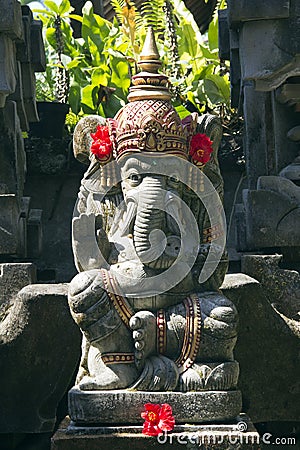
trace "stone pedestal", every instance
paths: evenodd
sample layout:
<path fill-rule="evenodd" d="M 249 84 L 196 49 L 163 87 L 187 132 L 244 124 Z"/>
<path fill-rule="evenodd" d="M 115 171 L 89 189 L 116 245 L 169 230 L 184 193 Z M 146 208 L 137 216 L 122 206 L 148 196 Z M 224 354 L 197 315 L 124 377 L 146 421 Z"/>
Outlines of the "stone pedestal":
<path fill-rule="evenodd" d="M 152 392 L 123 390 L 91 391 L 82 391 L 77 387 L 73 387 L 69 393 L 69 412 L 71 420 L 77 425 L 106 424 L 137 424 L 141 423 L 141 413 L 144 409 L 144 403 L 167 403 L 171 405 L 177 424 L 193 423 L 226 422 L 234 419 L 240 412 L 242 408 L 241 391 L 214 391 L 192 392 L 185 393 L 177 392 Z"/>
<path fill-rule="evenodd" d="M 166 450 L 177 450 L 185 448 L 190 450 L 203 449 L 228 450 L 226 449 L 253 450 L 259 449 L 259 436 L 251 422 L 247 416 L 243 414 L 228 424 L 176 425 L 173 431 L 158 437 L 146 436 L 142 434 L 142 425 L 134 425 L 91 427 L 75 427 L 67 417 L 52 439 L 51 450 L 106 450 L 110 448 L 116 450 L 142 450 L 156 448 L 162 448 Z"/>

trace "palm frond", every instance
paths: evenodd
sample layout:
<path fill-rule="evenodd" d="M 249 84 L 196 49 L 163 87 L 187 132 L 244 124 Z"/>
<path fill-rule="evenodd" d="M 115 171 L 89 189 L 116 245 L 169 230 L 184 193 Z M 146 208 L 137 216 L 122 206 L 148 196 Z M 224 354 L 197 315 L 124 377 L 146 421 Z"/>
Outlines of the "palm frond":
<path fill-rule="evenodd" d="M 141 15 L 143 19 L 147 26 L 152 26 L 155 32 L 163 32 L 165 29 L 165 16 L 163 11 L 165 0 L 145 0 L 141 7 Z"/>

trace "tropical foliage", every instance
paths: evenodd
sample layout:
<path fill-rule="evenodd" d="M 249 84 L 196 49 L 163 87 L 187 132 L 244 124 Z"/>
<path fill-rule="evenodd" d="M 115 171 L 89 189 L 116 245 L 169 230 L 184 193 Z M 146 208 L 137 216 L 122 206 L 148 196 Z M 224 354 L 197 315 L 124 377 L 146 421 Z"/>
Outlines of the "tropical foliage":
<path fill-rule="evenodd" d="M 230 92 L 227 68 L 220 64 L 218 53 L 218 39 L 217 14 L 213 18 L 206 37 L 202 36 L 191 14 L 186 8 L 182 0 L 146 0 L 140 13 L 136 10 L 131 0 L 111 0 L 117 16 L 112 23 L 93 13 L 92 3 L 87 1 L 83 9 L 83 17 L 73 15 L 69 0 L 63 0 L 58 4 L 51 0 L 44 0 L 45 10 L 37 10 L 45 28 L 48 68 L 38 83 L 38 92 L 44 93 L 51 99 L 55 97 L 54 80 L 58 73 L 64 71 L 66 76 L 61 81 L 68 84 L 68 101 L 74 115 L 97 113 L 106 116 L 113 116 L 121 106 L 125 104 L 130 84 L 130 75 L 136 71 L 136 66 L 148 24 L 153 26 L 163 63 L 163 70 L 167 72 L 173 85 L 174 104 L 181 115 L 186 115 L 193 108 L 201 111 L 219 109 L 229 109 Z M 71 18 L 80 21 L 82 26 L 82 38 L 74 39 L 70 22 Z"/>

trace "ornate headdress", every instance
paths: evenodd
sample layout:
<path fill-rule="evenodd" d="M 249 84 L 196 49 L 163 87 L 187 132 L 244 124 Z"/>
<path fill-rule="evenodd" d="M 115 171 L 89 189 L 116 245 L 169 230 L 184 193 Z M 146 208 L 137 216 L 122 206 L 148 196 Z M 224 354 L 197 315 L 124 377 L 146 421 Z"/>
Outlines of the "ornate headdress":
<path fill-rule="evenodd" d="M 155 153 L 155 155 L 174 155 L 188 159 L 190 140 L 196 129 L 197 114 L 191 115 L 182 122 L 171 103 L 171 94 L 168 88 L 168 77 L 157 72 L 161 64 L 152 28 L 149 27 L 139 62 L 140 72 L 132 77 L 132 86 L 129 92 L 128 99 L 129 103 L 118 112 L 114 118 L 106 121 L 113 147 L 113 156 L 118 160 L 129 153 Z M 107 162 L 108 158 L 104 158 L 103 163 Z"/>
<path fill-rule="evenodd" d="M 94 130 L 98 124 L 97 131 L 89 135 L 88 139 L 93 139 L 91 150 L 102 166 L 109 162 L 113 158 L 118 160 L 131 153 L 140 153 L 158 156 L 174 155 L 182 158 L 189 159 L 201 169 L 210 158 L 210 154 L 213 150 L 211 140 L 204 134 L 196 133 L 198 114 L 194 113 L 181 120 L 171 102 L 171 94 L 168 87 L 169 82 L 167 76 L 158 72 L 161 64 L 153 30 L 149 27 L 139 62 L 140 72 L 132 77 L 132 85 L 129 92 L 128 99 L 129 103 L 122 108 L 113 119 L 104 119 L 99 116 L 88 116 L 83 126 Z M 80 149 L 81 145 L 76 145 L 75 139 L 74 150 L 78 158 L 81 158 Z M 80 133 L 80 121 L 77 136 L 86 136 L 86 133 Z"/>

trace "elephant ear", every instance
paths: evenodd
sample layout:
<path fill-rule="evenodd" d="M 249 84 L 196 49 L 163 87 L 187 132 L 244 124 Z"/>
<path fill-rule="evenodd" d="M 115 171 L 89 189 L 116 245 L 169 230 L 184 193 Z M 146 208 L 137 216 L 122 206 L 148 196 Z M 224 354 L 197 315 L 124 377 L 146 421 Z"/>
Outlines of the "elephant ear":
<path fill-rule="evenodd" d="M 74 211 L 73 217 L 77 217 L 81 214 L 94 215 L 96 223 L 96 229 L 102 228 L 107 234 L 110 229 L 116 207 L 123 199 L 121 194 L 119 168 L 117 162 L 113 160 L 107 164 L 102 164 L 90 150 L 92 142 L 91 134 L 96 132 L 98 126 L 104 126 L 108 124 L 105 118 L 97 115 L 90 115 L 83 118 L 79 121 L 74 131 L 73 142 L 74 155 L 76 159 L 85 164 L 90 164 L 81 181 L 81 185 Z"/>
<path fill-rule="evenodd" d="M 223 202 L 223 179 L 220 172 L 218 157 L 218 152 L 222 137 L 222 125 L 220 120 L 217 116 L 209 114 L 205 114 L 198 117 L 196 129 L 196 133 L 202 133 L 207 135 L 213 143 L 212 145 L 213 149 L 209 162 L 205 164 L 202 171 L 209 179 L 220 198 Z M 201 201 L 194 198 L 189 200 L 189 205 L 198 223 L 201 242 L 199 254 L 193 270 L 195 277 L 196 283 L 201 269 L 211 247 L 214 252 L 214 245 L 215 247 L 213 232 L 211 227 L 214 227 L 222 233 L 226 232 L 221 225 L 217 223 L 211 224 L 209 218 L 208 214 Z M 220 261 L 214 272 L 206 282 L 199 287 L 203 290 L 217 290 L 221 285 L 227 270 L 228 262 L 227 252 L 225 250 Z"/>
<path fill-rule="evenodd" d="M 215 115 L 209 114 L 205 114 L 198 117 L 197 124 L 196 132 L 205 134 L 209 137 L 212 142 L 213 152 L 211 155 L 210 161 L 205 165 L 203 169 L 203 173 L 208 177 L 217 191 L 222 200 L 223 198 L 223 180 L 220 172 L 218 158 L 218 153 L 223 133 L 222 129 L 222 125 L 220 119 Z"/>
<path fill-rule="evenodd" d="M 98 125 L 103 126 L 107 123 L 104 117 L 96 115 L 90 115 L 82 118 L 78 123 L 75 128 L 73 138 L 73 149 L 75 158 L 79 161 L 85 164 L 89 164 L 91 155 L 90 156 L 90 151 L 92 140 L 91 133 L 95 133 Z"/>
<path fill-rule="evenodd" d="M 85 189 L 86 193 L 102 194 L 110 196 L 120 191 L 119 178 L 119 169 L 117 164 L 114 160 L 108 164 L 102 164 L 90 150 L 93 141 L 91 134 L 96 132 L 98 125 L 103 126 L 107 125 L 107 121 L 104 117 L 96 115 L 90 115 L 82 118 L 75 127 L 73 138 L 73 149 L 75 158 L 79 161 L 85 164 L 90 164 L 82 180 L 82 193 Z"/>

